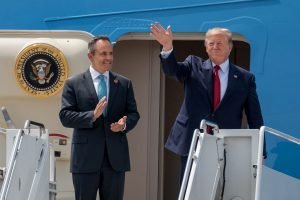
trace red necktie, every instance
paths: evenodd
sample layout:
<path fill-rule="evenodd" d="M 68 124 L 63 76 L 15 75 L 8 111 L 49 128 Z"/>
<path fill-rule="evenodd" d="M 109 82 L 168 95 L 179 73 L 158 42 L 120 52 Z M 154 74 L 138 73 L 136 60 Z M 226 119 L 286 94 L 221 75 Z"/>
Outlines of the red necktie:
<path fill-rule="evenodd" d="M 220 81 L 219 77 L 218 72 L 220 68 L 220 66 L 216 65 L 214 68 L 213 72 L 214 78 L 214 87 L 213 92 L 214 90 L 214 97 L 213 95 L 214 99 L 213 106 L 214 111 L 215 111 L 220 102 Z"/>

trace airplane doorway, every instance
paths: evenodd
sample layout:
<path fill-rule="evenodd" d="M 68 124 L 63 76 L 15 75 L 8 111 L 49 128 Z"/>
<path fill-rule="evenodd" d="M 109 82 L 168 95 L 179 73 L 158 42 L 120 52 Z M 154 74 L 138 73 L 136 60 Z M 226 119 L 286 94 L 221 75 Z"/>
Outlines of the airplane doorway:
<path fill-rule="evenodd" d="M 163 75 L 160 65 L 159 55 L 161 48 L 158 43 L 154 41 L 147 36 L 130 34 L 121 38 L 114 47 L 114 65 L 113 70 L 130 78 L 133 82 L 138 107 L 141 117 L 137 126 L 128 136 L 129 140 L 131 164 L 131 171 L 126 174 L 125 194 L 124 199 L 166 200 L 173 200 L 178 198 L 179 188 L 179 157 L 173 153 L 165 149 L 164 145 L 182 102 L 183 96 L 183 88 L 181 84 Z M 191 54 L 197 55 L 206 58 L 206 54 L 203 40 L 189 40 L 182 39 L 174 41 L 174 48 L 178 60 L 181 61 Z M 249 69 L 250 55 L 250 46 L 245 42 L 235 41 L 230 59 L 234 63 Z"/>

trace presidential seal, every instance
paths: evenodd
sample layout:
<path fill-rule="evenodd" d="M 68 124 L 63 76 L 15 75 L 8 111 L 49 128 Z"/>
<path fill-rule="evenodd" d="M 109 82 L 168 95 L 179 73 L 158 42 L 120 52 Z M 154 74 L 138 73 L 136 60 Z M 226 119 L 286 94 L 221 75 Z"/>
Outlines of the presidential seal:
<path fill-rule="evenodd" d="M 15 75 L 18 83 L 24 91 L 31 95 L 39 97 L 45 97 L 52 96 L 56 94 L 62 89 L 64 82 L 67 78 L 68 74 L 68 68 L 66 59 L 61 51 L 55 47 L 51 45 L 43 43 L 37 43 L 26 47 L 21 51 L 16 60 L 15 69 Z"/>

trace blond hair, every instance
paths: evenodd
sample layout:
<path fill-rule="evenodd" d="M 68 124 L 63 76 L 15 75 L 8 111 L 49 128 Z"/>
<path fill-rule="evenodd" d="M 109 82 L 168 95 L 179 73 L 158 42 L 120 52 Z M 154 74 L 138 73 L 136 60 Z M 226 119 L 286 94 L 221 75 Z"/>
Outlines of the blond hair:
<path fill-rule="evenodd" d="M 215 28 L 210 29 L 206 32 L 205 39 L 205 45 L 206 43 L 208 38 L 214 35 L 223 35 L 227 37 L 228 41 L 229 44 L 232 45 L 232 33 L 229 29 L 225 28 L 221 28 L 217 27 Z"/>

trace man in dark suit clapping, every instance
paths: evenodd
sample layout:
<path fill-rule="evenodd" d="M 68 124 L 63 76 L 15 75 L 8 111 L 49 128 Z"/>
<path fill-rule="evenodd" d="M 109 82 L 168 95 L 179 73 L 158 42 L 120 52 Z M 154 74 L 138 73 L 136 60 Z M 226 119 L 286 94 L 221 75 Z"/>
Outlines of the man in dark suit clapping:
<path fill-rule="evenodd" d="M 72 146 L 71 153 L 71 169 L 76 200 L 95 200 L 98 190 L 101 200 L 122 200 L 124 191 L 125 171 L 130 171 L 130 165 L 128 143 L 126 133 L 135 127 L 140 117 L 138 112 L 133 90 L 132 82 L 125 77 L 110 71 L 113 63 L 113 47 L 108 37 L 102 36 L 93 38 L 88 45 L 88 57 L 91 63 L 89 69 L 83 73 L 70 78 L 65 83 L 62 95 L 62 103 L 59 115 L 62 124 L 66 127 L 73 128 Z"/>

